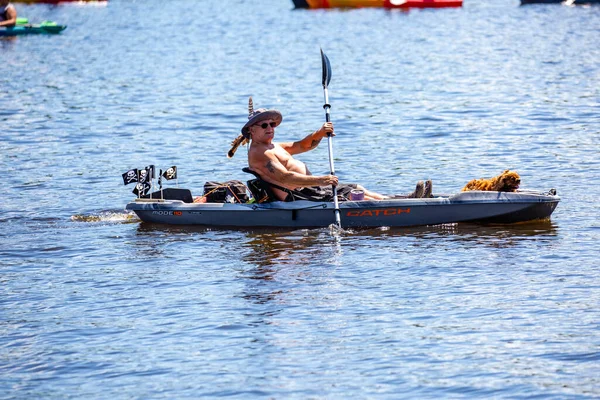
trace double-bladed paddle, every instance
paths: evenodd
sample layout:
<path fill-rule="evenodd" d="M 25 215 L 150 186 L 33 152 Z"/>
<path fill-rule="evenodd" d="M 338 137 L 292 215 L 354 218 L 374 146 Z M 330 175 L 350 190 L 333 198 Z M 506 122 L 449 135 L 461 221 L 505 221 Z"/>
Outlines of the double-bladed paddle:
<path fill-rule="evenodd" d="M 328 93 L 328 86 L 330 82 L 332 74 L 331 70 L 331 66 L 328 58 L 321 48 L 322 68 L 322 81 L 324 93 L 324 101 L 325 103 L 323 107 L 325 111 L 326 122 L 330 122 L 330 111 L 331 105 L 329 104 Z M 341 228 L 341 221 L 340 212 L 337 195 L 337 189 L 335 185 L 332 185 L 333 197 L 335 212 L 335 217 L 338 227 Z M 335 175 L 333 156 L 332 137 L 331 133 L 328 133 L 328 146 L 330 170 L 330 175 Z"/>

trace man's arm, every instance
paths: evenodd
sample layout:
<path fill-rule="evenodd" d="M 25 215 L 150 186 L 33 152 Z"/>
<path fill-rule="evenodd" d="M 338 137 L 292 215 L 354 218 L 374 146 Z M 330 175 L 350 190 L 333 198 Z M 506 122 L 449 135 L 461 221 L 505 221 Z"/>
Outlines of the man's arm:
<path fill-rule="evenodd" d="M 317 147 L 323 138 L 324 138 L 330 133 L 335 137 L 333 123 L 329 122 L 325 122 L 320 129 L 310 134 L 303 139 L 292 143 L 279 143 L 283 148 L 291 154 L 297 154 L 309 151 Z"/>
<path fill-rule="evenodd" d="M 0 26 L 11 26 L 16 24 L 17 13 L 14 7 L 10 7 L 7 11 L 7 19 L 4 21 L 0 22 Z"/>
<path fill-rule="evenodd" d="M 267 152 L 254 160 L 251 160 L 250 167 L 257 172 L 266 181 L 290 188 L 294 188 L 308 186 L 321 186 L 338 185 L 338 180 L 337 176 L 331 175 L 318 176 L 306 175 L 287 170 L 279 161 L 275 155 L 270 152 Z"/>

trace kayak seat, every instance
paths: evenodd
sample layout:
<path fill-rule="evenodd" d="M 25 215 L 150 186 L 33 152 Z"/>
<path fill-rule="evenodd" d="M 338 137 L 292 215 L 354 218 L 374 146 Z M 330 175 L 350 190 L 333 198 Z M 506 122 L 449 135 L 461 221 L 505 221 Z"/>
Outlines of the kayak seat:
<path fill-rule="evenodd" d="M 323 201 L 312 197 L 298 191 L 289 189 L 272 183 L 267 182 L 261 178 L 259 174 L 247 167 L 243 167 L 242 171 L 253 175 L 257 178 L 255 179 L 247 181 L 248 188 L 256 200 L 257 203 L 262 203 L 267 202 L 278 201 L 278 199 L 275 195 L 272 189 L 273 187 L 292 195 L 287 197 L 292 200 L 285 200 L 288 201 L 302 200 L 317 201 Z"/>
<path fill-rule="evenodd" d="M 243 167 L 242 171 L 254 175 L 257 179 L 247 180 L 247 186 L 251 193 L 257 203 L 263 203 L 270 202 L 278 200 L 273 191 L 269 183 L 268 183 L 261 178 L 259 174 L 247 167 Z"/>

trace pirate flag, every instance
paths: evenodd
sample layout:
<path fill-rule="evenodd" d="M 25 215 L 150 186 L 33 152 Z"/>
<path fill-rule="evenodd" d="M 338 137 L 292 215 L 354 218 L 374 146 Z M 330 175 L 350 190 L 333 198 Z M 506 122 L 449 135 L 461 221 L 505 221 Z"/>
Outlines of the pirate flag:
<path fill-rule="evenodd" d="M 138 198 L 140 198 L 146 195 L 150 190 L 152 186 L 149 182 L 138 182 L 132 192 L 138 196 Z"/>
<path fill-rule="evenodd" d="M 151 181 L 152 173 L 154 166 L 149 166 L 144 169 L 138 170 L 137 182 L 138 182 L 132 192 L 139 197 L 141 197 L 145 195 L 149 192 L 152 187 Z"/>
<path fill-rule="evenodd" d="M 162 174 L 162 178 L 163 177 L 168 180 L 177 179 L 177 167 L 175 166 L 173 166 L 169 168 Z"/>
<path fill-rule="evenodd" d="M 139 170 L 138 171 L 138 178 L 137 182 L 139 183 L 143 183 L 151 181 L 150 180 L 149 176 L 148 171 L 147 169 L 141 169 Z"/>
<path fill-rule="evenodd" d="M 134 182 L 138 182 L 138 169 L 132 169 L 122 174 L 124 185 L 127 185 Z"/>
<path fill-rule="evenodd" d="M 155 178 L 156 177 L 155 170 L 155 166 L 153 165 L 148 165 L 150 166 L 146 166 L 145 169 L 147 171 L 149 178 L 146 180 L 150 180 Z"/>

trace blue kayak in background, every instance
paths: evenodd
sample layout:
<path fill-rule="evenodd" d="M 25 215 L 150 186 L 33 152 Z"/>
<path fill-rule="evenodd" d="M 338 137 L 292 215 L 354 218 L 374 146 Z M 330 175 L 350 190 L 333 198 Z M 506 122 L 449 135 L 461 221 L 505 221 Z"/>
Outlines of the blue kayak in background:
<path fill-rule="evenodd" d="M 9 28 L 0 28 L 0 36 L 15 36 L 33 34 L 57 34 L 63 31 L 67 27 L 64 25 L 59 25 L 54 22 L 50 21 L 45 21 L 40 24 L 30 24 L 26 23 L 27 19 L 18 19 L 16 26 Z"/>

